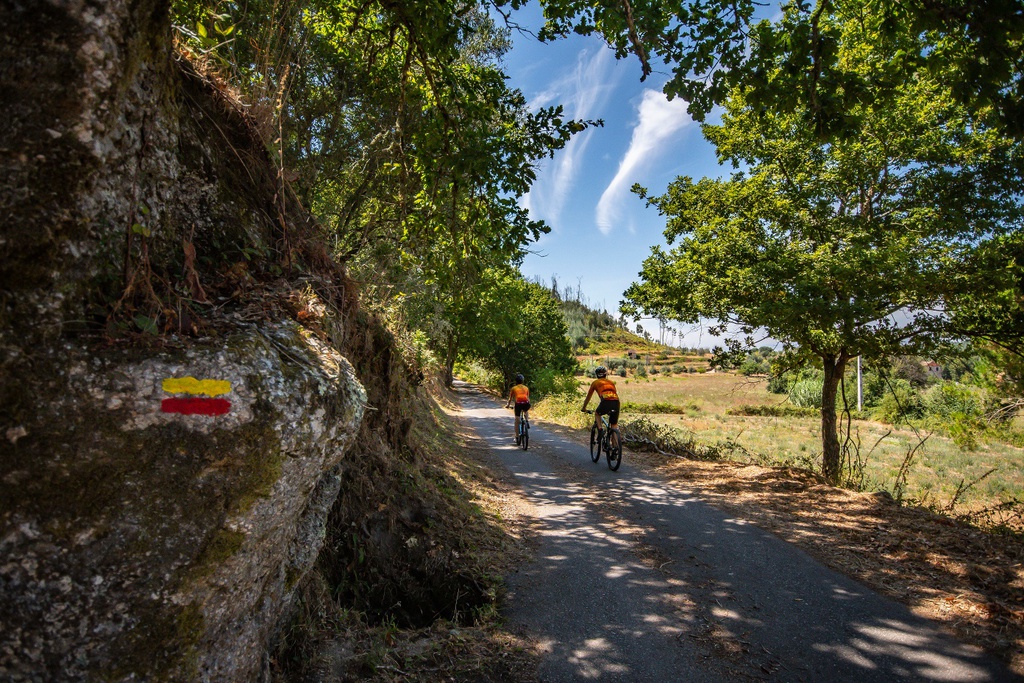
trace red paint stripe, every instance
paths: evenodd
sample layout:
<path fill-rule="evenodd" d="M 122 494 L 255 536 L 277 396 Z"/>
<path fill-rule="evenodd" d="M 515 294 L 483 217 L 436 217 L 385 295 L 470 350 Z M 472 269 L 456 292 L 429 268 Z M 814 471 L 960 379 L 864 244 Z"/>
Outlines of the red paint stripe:
<path fill-rule="evenodd" d="M 186 415 L 198 414 L 203 415 L 222 415 L 229 412 L 231 404 L 228 400 L 216 398 L 167 398 L 162 401 L 161 410 L 166 413 L 178 413 Z"/>

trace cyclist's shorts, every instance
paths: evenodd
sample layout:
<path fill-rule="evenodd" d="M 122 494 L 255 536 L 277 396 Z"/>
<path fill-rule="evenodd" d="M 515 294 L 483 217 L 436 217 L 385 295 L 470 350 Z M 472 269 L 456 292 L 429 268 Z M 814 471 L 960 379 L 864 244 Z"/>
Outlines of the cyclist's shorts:
<path fill-rule="evenodd" d="M 522 403 L 516 403 L 514 410 L 515 416 L 519 416 L 522 412 L 527 411 L 531 408 L 531 402 L 524 402 Z"/>
<path fill-rule="evenodd" d="M 608 415 L 610 425 L 616 425 L 618 421 L 620 409 L 620 400 L 610 400 L 602 399 L 596 409 L 596 414 L 600 415 L 604 414 Z"/>

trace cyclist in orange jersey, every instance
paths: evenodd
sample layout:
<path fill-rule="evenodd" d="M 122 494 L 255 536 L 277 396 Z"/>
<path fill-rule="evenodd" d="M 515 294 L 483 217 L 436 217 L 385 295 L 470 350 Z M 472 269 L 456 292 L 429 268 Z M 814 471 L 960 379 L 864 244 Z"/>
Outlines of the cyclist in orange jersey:
<path fill-rule="evenodd" d="M 529 395 L 529 389 L 524 383 L 524 378 L 522 374 L 517 374 L 515 378 L 516 383 L 511 389 L 505 408 L 509 408 L 514 402 L 515 420 L 514 426 L 515 430 L 515 442 L 519 446 L 519 431 L 522 412 L 528 412 L 531 406 Z"/>
<path fill-rule="evenodd" d="M 599 434 L 603 433 L 600 417 L 603 413 L 608 415 L 610 427 L 616 428 L 620 410 L 620 403 L 614 382 L 607 378 L 607 369 L 603 366 L 598 366 L 595 371 L 596 378 L 591 384 L 583 405 L 582 411 L 586 411 L 590 399 L 596 393 L 601 401 L 595 410 L 594 415 L 595 425 L 598 429 Z"/>

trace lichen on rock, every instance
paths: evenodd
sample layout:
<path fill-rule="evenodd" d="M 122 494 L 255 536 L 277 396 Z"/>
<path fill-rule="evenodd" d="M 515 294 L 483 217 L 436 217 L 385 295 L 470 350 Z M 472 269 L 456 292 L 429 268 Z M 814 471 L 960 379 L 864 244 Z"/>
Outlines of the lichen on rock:
<path fill-rule="evenodd" d="M 173 674 L 191 660 L 204 680 L 247 680 L 254 675 L 275 625 L 288 608 L 291 586 L 312 566 L 323 540 L 323 522 L 338 490 L 337 468 L 359 429 L 367 397 L 348 362 L 329 346 L 313 344 L 294 322 L 243 328 L 222 339 L 138 358 L 136 353 L 86 351 L 65 346 L 63 350 L 70 368 L 46 415 L 49 426 L 6 448 L 4 463 L 19 462 L 19 469 L 7 470 L 2 486 L 4 533 L 0 543 L 2 556 L 20 559 L 0 566 L 4 588 L 0 608 L 8 627 L 0 637 L 0 664 L 6 673 L 45 671 L 64 680 L 85 679 L 98 671 L 144 677 L 159 673 Z M 160 413 L 163 379 L 187 374 L 231 381 L 231 413 L 215 416 Z M 198 614 L 187 644 L 167 620 L 187 609 Z"/>

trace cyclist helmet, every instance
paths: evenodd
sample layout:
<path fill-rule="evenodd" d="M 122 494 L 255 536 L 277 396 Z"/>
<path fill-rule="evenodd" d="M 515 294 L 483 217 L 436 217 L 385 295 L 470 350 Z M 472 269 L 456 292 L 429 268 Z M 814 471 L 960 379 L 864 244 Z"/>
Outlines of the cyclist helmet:
<path fill-rule="evenodd" d="M 595 376 L 598 378 L 603 378 L 607 376 L 607 368 L 604 366 L 598 366 L 595 370 Z"/>
<path fill-rule="evenodd" d="M 515 380 L 517 384 L 522 384 L 524 381 L 524 377 L 522 374 L 518 374 L 515 376 Z"/>

